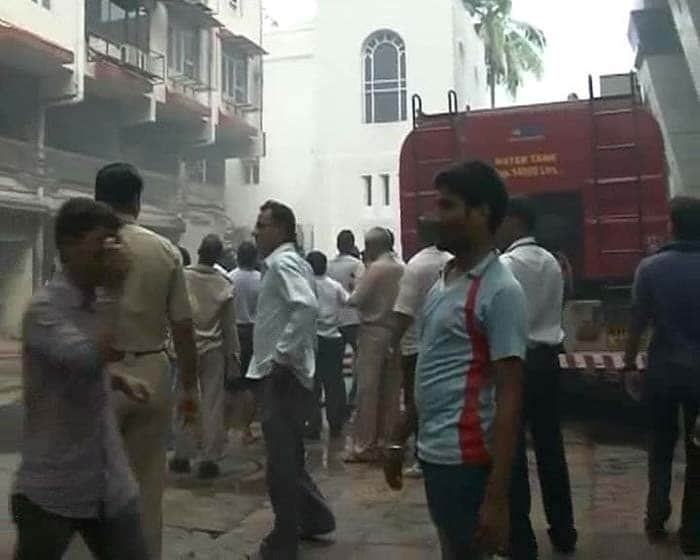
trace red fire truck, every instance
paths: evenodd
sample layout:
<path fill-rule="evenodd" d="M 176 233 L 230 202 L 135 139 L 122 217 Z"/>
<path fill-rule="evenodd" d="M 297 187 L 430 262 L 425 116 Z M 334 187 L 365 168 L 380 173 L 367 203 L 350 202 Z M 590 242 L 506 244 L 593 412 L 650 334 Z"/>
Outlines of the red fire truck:
<path fill-rule="evenodd" d="M 403 145 L 400 164 L 403 246 L 408 258 L 417 248 L 416 222 L 419 216 L 433 212 L 435 196 L 432 180 L 437 172 L 455 162 L 467 159 L 481 159 L 494 165 L 505 180 L 511 193 L 527 195 L 536 201 L 541 213 L 537 234 L 539 242 L 559 257 L 570 283 L 565 313 L 566 353 L 560 356 L 565 369 L 589 373 L 588 379 L 618 380 L 629 304 L 629 291 L 639 260 L 665 243 L 668 229 L 667 176 L 662 134 L 654 117 L 640 101 L 634 74 L 601 78 L 601 89 L 615 91 L 594 97 L 593 80 L 589 79 L 590 99 L 489 110 L 458 112 L 455 92 L 449 94 L 449 112 L 441 114 L 424 114 L 419 96 L 413 98 L 414 127 Z"/>

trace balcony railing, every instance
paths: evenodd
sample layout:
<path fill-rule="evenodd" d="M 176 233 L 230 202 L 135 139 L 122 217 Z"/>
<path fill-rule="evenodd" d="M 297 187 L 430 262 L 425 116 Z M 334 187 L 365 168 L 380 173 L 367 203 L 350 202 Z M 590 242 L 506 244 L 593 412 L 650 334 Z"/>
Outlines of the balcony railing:
<path fill-rule="evenodd" d="M 187 186 L 187 199 L 188 205 L 199 206 L 207 206 L 214 207 L 222 211 L 224 210 L 224 197 L 225 187 L 222 185 L 217 185 L 206 183 L 190 182 Z"/>
<path fill-rule="evenodd" d="M 43 167 L 40 163 L 39 153 L 35 145 L 0 136 L 0 174 L 8 171 L 11 175 L 22 174 L 34 176 L 41 179 L 42 184 L 51 189 L 55 188 L 76 191 L 82 195 L 93 197 L 96 173 L 110 161 L 101 158 L 47 147 L 43 151 Z M 212 207 L 224 211 L 224 186 L 206 183 L 186 182 L 186 189 L 181 189 L 182 184 L 175 175 L 169 175 L 147 170 L 140 170 L 144 183 L 143 202 L 160 210 L 173 213 L 179 211 L 184 201 L 192 205 Z M 182 198 L 186 193 L 186 201 Z"/>
<path fill-rule="evenodd" d="M 45 152 L 47 175 L 58 181 L 59 185 L 92 195 L 96 175 L 99 170 L 110 162 L 101 158 L 59 150 L 48 147 Z M 168 211 L 175 211 L 179 203 L 177 177 L 142 170 L 141 174 L 144 180 L 143 202 Z"/>
<path fill-rule="evenodd" d="M 164 82 L 166 75 L 166 65 L 164 55 L 151 51 L 145 51 L 134 45 L 114 41 L 91 31 L 88 35 L 88 42 L 89 60 L 104 58 L 137 72 L 155 82 Z"/>
<path fill-rule="evenodd" d="M 33 174 L 38 173 L 39 167 L 39 161 L 36 146 L 31 144 L 4 137 L 0 137 L 0 171 L 5 170 L 14 172 L 19 171 Z"/>

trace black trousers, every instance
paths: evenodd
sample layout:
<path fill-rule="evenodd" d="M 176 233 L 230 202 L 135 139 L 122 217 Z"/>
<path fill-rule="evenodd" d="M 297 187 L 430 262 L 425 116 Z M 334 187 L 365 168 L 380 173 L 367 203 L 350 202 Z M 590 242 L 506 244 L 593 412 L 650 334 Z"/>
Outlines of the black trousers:
<path fill-rule="evenodd" d="M 241 355 L 241 368 L 242 376 L 245 377 L 247 373 L 249 366 L 253 356 L 253 338 L 254 324 L 239 324 L 237 326 Z"/>
<path fill-rule="evenodd" d="M 263 433 L 266 446 L 266 481 L 275 519 L 274 529 L 266 539 L 266 545 L 275 560 L 296 559 L 299 533 L 312 535 L 330 533 L 335 527 L 335 519 L 323 496 L 305 469 L 305 453 L 303 441 L 303 430 L 307 408 L 314 397 L 311 392 L 303 387 L 291 372 L 267 377 L 263 385 Z"/>
<path fill-rule="evenodd" d="M 672 477 L 672 466 L 675 448 L 679 437 L 678 412 L 682 409 L 684 422 L 686 458 L 685 485 L 681 516 L 682 520 L 680 534 L 681 543 L 697 547 L 700 543 L 700 447 L 693 445 L 692 438 L 695 420 L 698 414 L 700 394 L 696 383 L 679 383 L 674 386 L 667 383 L 647 383 L 646 392 L 651 418 L 651 437 L 648 459 L 648 474 L 649 490 L 647 504 L 647 523 L 662 524 L 668 520 L 671 514 L 670 494 Z M 671 379 L 675 372 L 668 371 Z M 690 375 L 677 375 L 682 379 Z"/>
<path fill-rule="evenodd" d="M 566 548 L 575 545 L 577 537 L 574 523 L 569 474 L 562 435 L 559 405 L 559 377 L 561 373 L 558 357 L 559 349 L 554 347 L 541 346 L 528 351 L 525 366 L 525 377 L 523 401 L 523 427 L 514 466 L 511 490 L 511 557 L 515 560 L 529 560 L 537 557 L 537 544 L 530 521 L 531 497 L 528 474 L 525 430 L 529 427 L 533 442 L 543 502 L 552 542 L 557 548 Z"/>
<path fill-rule="evenodd" d="M 353 360 L 356 360 L 358 349 L 358 337 L 359 325 L 348 325 L 340 327 L 340 330 L 344 346 L 350 345 L 353 350 L 354 356 Z M 347 399 L 349 406 L 354 407 L 357 402 L 357 372 L 354 362 L 353 365 L 353 369 L 351 389 Z"/>
<path fill-rule="evenodd" d="M 343 362 L 345 346 L 342 338 L 334 338 L 318 337 L 318 348 L 316 356 L 316 371 L 314 383 L 314 390 L 315 398 L 310 407 L 310 411 L 307 423 L 307 433 L 315 436 L 320 434 L 322 426 L 321 397 L 323 392 L 325 396 L 326 417 L 332 434 L 336 434 L 341 431 L 346 416 L 347 398 L 343 376 Z"/>
<path fill-rule="evenodd" d="M 13 495 L 11 502 L 13 518 L 18 531 L 14 560 L 61 560 L 75 534 L 80 534 L 95 558 L 99 560 L 146 560 L 150 558 L 142 532 L 137 502 L 114 518 L 76 519 L 60 516 L 46 511 L 22 495 Z"/>

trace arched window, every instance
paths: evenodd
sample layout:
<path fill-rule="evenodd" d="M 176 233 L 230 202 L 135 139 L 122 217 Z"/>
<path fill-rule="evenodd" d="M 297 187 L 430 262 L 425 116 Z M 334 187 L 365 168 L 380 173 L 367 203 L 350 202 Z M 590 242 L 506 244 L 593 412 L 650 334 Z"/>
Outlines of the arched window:
<path fill-rule="evenodd" d="M 364 81 L 364 122 L 369 123 L 381 123 L 407 120 L 406 50 L 404 42 L 397 33 L 387 30 L 382 30 L 374 33 L 365 41 L 363 49 Z"/>

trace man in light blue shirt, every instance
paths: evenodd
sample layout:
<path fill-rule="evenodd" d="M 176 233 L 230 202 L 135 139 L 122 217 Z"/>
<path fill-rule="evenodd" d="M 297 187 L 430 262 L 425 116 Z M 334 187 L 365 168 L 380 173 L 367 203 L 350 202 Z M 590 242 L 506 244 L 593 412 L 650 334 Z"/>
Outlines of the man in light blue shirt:
<path fill-rule="evenodd" d="M 439 532 L 443 560 L 474 560 L 502 549 L 508 542 L 508 508 L 511 471 L 518 439 L 522 388 L 522 362 L 526 352 L 527 332 L 526 304 L 522 289 L 506 266 L 499 261 L 494 245 L 494 234 L 502 222 L 508 202 L 506 188 L 494 169 L 480 162 L 468 162 L 445 171 L 437 175 L 439 248 L 456 255 L 428 295 L 419 316 L 419 355 L 415 381 L 416 403 L 419 421 L 418 456 L 422 464 L 429 510 Z"/>
<path fill-rule="evenodd" d="M 263 431 L 267 455 L 267 485 L 275 517 L 274 529 L 263 541 L 257 556 L 262 559 L 296 560 L 298 556 L 298 536 L 315 536 L 335 531 L 335 520 L 323 497 L 304 468 L 303 428 L 307 410 L 313 401 L 315 364 L 316 323 L 318 316 L 318 305 L 314 289 L 314 275 L 310 265 L 295 251 L 296 220 L 291 208 L 270 200 L 261 207 L 254 234 L 264 264 L 254 334 L 254 354 L 248 374 L 249 379 L 263 379 Z"/>

